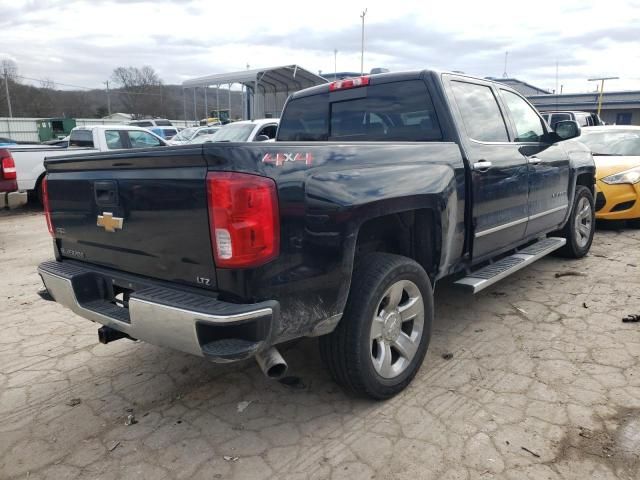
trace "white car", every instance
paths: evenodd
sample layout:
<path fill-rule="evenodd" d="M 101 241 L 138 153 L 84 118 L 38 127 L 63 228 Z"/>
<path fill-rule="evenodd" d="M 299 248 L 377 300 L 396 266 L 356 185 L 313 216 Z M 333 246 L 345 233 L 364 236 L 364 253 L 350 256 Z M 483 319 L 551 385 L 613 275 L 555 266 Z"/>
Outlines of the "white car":
<path fill-rule="evenodd" d="M 170 120 L 166 119 L 156 118 L 151 118 L 149 119 L 145 119 L 137 120 L 129 122 L 129 126 L 135 126 L 147 128 L 154 127 L 174 127 Z"/>
<path fill-rule="evenodd" d="M 18 181 L 18 191 L 25 191 L 41 200 L 41 182 L 46 172 L 44 165 L 45 158 L 114 150 L 167 146 L 168 144 L 165 140 L 141 127 L 122 125 L 98 125 L 100 126 L 77 127 L 71 130 L 69 138 L 69 144 L 67 148 L 56 146 L 24 146 L 6 147 L 10 151 L 15 162 Z"/>
<path fill-rule="evenodd" d="M 210 137 L 212 142 L 250 142 L 271 140 L 275 138 L 279 122 L 279 119 L 270 118 L 266 119 L 260 119 L 234 122 L 223 126 L 214 134 Z"/>
<path fill-rule="evenodd" d="M 170 145 L 182 145 L 188 143 L 201 143 L 194 141 L 201 136 L 209 135 L 213 134 L 218 131 L 222 127 L 218 126 L 203 126 L 201 127 L 194 127 L 186 128 L 177 133 L 169 142 Z"/>

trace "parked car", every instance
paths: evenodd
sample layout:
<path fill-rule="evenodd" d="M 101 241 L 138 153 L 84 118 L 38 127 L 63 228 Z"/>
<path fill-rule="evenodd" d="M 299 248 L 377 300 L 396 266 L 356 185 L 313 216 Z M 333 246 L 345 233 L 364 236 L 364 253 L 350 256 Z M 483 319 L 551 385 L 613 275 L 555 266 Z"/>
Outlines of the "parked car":
<path fill-rule="evenodd" d="M 17 174 L 14 160 L 10 151 L 5 148 L 0 148 L 0 209 L 7 207 L 14 208 L 23 204 L 27 203 L 27 196 L 26 192 L 18 192 Z"/>
<path fill-rule="evenodd" d="M 631 220 L 640 226 L 640 126 L 602 126 L 583 129 L 580 141 L 591 149 L 596 165 L 597 192 L 595 206 L 597 219 L 606 220 Z"/>
<path fill-rule="evenodd" d="M 141 127 L 121 125 L 115 124 L 73 128 L 70 134 L 67 148 L 58 146 L 29 145 L 9 147 L 15 161 L 18 174 L 18 187 L 20 191 L 27 191 L 32 198 L 42 199 L 42 180 L 45 175 L 44 159 L 73 154 L 82 154 L 122 149 L 156 147 L 169 145 L 165 140 Z"/>
<path fill-rule="evenodd" d="M 508 86 L 458 74 L 423 71 L 365 76 L 313 87 L 291 95 L 284 109 L 275 143 L 207 143 L 198 148 L 179 148 L 47 159 L 46 214 L 57 260 L 41 264 L 38 270 L 51 297 L 80 315 L 102 324 L 98 334 L 103 344 L 125 336 L 191 353 L 219 363 L 255 357 L 267 376 L 283 376 L 287 366 L 275 347 L 282 342 L 305 336 L 320 336 L 321 355 L 335 379 L 350 390 L 382 400 L 404 390 L 420 368 L 429 343 L 434 312 L 433 286 L 444 277 L 458 275 L 457 285 L 475 293 L 555 250 L 570 258 L 582 258 L 590 249 L 594 230 L 593 199 L 595 166 L 589 150 L 577 141 L 561 141 L 580 135 L 576 121 L 564 121 L 552 132 L 527 100 Z M 256 121 L 224 126 L 214 137 L 230 131 L 226 140 L 241 140 L 259 127 Z"/>
<path fill-rule="evenodd" d="M 268 118 L 264 119 L 250 120 L 233 122 L 223 126 L 211 136 L 213 142 L 257 142 L 264 141 L 275 138 L 280 119 Z"/>
<path fill-rule="evenodd" d="M 0 138 L 0 147 L 13 146 L 17 145 L 17 143 L 16 141 L 9 138 L 1 137 Z"/>
<path fill-rule="evenodd" d="M 69 146 L 69 136 L 68 136 L 58 139 L 54 139 L 43 142 L 42 141 L 42 145 L 54 146 L 66 148 Z"/>
<path fill-rule="evenodd" d="M 210 135 L 218 131 L 222 127 L 218 126 L 206 126 L 202 127 L 190 127 L 182 130 L 174 137 L 168 142 L 172 145 L 180 145 L 193 142 L 197 138 L 204 135 Z"/>
<path fill-rule="evenodd" d="M 147 129 L 156 135 L 168 141 L 174 137 L 178 132 L 175 127 L 148 127 Z"/>
<path fill-rule="evenodd" d="M 166 119 L 156 118 L 147 118 L 149 119 L 144 119 L 132 121 L 128 124 L 131 126 L 134 126 L 146 128 L 153 127 L 172 127 L 173 125 L 170 120 Z"/>
<path fill-rule="evenodd" d="M 550 111 L 544 112 L 541 115 L 553 130 L 556 124 L 561 121 L 568 120 L 574 120 L 582 127 L 604 125 L 604 123 L 596 113 L 593 113 L 581 111 Z"/>

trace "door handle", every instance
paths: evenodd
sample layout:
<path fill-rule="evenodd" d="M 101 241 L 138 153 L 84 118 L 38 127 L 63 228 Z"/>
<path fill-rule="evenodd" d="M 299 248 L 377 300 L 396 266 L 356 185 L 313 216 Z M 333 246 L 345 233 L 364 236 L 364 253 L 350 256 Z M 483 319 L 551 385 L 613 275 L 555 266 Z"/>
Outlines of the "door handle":
<path fill-rule="evenodd" d="M 489 161 L 484 160 L 480 160 L 480 161 L 474 163 L 473 165 L 473 169 L 474 171 L 485 172 L 492 167 L 492 163 Z"/>
<path fill-rule="evenodd" d="M 118 194 L 118 185 L 116 181 L 105 180 L 107 181 L 96 181 L 94 184 L 94 196 L 96 205 L 104 207 L 113 207 L 118 206 L 119 201 Z"/>
<path fill-rule="evenodd" d="M 529 164 L 536 165 L 542 162 L 543 161 L 539 158 L 535 156 L 530 156 L 532 157 L 528 157 Z"/>

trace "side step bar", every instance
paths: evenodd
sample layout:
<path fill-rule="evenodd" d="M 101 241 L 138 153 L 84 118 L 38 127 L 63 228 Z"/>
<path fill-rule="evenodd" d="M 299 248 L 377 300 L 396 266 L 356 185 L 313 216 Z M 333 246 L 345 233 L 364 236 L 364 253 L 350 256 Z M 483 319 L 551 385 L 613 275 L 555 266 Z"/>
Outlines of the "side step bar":
<path fill-rule="evenodd" d="M 505 257 L 474 272 L 470 273 L 465 277 L 453 283 L 475 294 L 504 278 L 529 265 L 539 259 L 560 248 L 566 244 L 566 238 L 550 237 L 538 241 L 521 250 L 509 256 Z"/>

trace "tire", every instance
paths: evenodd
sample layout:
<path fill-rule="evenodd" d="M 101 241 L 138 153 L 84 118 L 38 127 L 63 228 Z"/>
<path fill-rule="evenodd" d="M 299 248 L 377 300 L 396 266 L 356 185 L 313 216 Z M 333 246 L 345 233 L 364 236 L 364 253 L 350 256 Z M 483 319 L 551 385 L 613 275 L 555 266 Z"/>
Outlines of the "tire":
<path fill-rule="evenodd" d="M 576 191 L 571 213 L 569 219 L 561 231 L 559 235 L 567 240 L 566 245 L 558 250 L 558 254 L 566 258 L 572 258 L 576 259 L 584 257 L 589 251 L 592 243 L 596 225 L 595 218 L 594 200 L 592 192 L 586 187 L 578 185 Z"/>
<path fill-rule="evenodd" d="M 423 268 L 413 260 L 401 256 L 382 253 L 374 253 L 366 256 L 355 266 L 349 295 L 343 317 L 335 330 L 319 339 L 321 356 L 336 382 L 354 393 L 380 400 L 390 398 L 404 389 L 416 375 L 424 359 L 430 339 L 433 316 L 433 293 L 430 280 Z"/>

